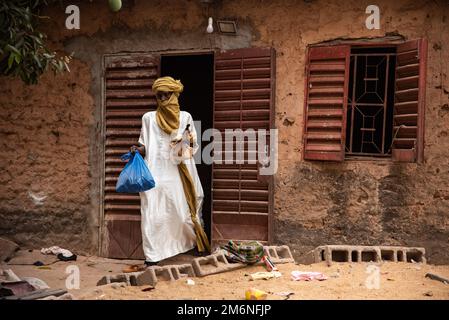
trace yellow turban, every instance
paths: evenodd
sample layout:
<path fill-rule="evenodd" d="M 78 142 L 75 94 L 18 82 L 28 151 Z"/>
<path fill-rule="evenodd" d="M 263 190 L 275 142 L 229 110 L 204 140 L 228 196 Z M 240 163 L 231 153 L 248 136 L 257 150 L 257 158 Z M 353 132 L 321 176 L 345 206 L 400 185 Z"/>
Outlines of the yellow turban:
<path fill-rule="evenodd" d="M 183 91 L 183 86 L 180 80 L 176 80 L 169 76 L 156 79 L 153 84 L 152 89 L 154 93 L 161 92 L 174 92 L 168 100 L 163 101 L 157 100 L 157 104 L 158 104 L 156 116 L 159 127 L 168 134 L 173 134 L 171 133 L 176 132 L 179 127 L 179 119 L 180 109 L 178 101 L 179 94 Z"/>
<path fill-rule="evenodd" d="M 183 90 L 183 86 L 180 80 L 176 80 L 171 77 L 167 76 L 165 77 L 161 77 L 154 81 L 152 88 L 153 92 L 155 93 L 159 91 L 163 91 L 165 92 L 169 91 L 173 92 L 178 96 Z"/>

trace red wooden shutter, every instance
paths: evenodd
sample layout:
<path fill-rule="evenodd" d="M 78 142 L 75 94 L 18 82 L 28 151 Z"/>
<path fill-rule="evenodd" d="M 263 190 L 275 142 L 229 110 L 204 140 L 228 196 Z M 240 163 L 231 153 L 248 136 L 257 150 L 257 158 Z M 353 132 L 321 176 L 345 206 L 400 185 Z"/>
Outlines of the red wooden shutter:
<path fill-rule="evenodd" d="M 214 104 L 214 128 L 221 131 L 224 142 L 225 129 L 269 129 L 274 128 L 274 103 L 275 53 L 273 48 L 248 48 L 217 53 L 215 57 Z M 258 174 L 258 164 L 248 164 L 213 164 L 212 217 L 212 242 L 214 246 L 224 243 L 230 240 L 257 240 L 263 242 L 270 242 L 273 198 L 273 176 L 267 176 L 261 180 Z M 221 151 L 225 151 L 225 146 L 223 142 Z M 234 151 L 237 145 L 233 142 Z M 224 159 L 225 152 L 222 153 Z"/>
<path fill-rule="evenodd" d="M 327 46 L 325 47 L 314 47 L 309 49 L 308 54 L 308 61 L 306 67 L 304 129 L 304 159 L 313 160 L 344 161 L 345 151 L 346 121 L 348 85 L 350 68 L 350 46 Z"/>
<path fill-rule="evenodd" d="M 406 162 L 423 161 L 424 136 L 424 121 L 427 53 L 427 40 L 422 39 L 405 42 L 397 46 L 396 78 L 394 111 L 393 120 L 393 134 L 392 157 L 394 161 Z"/>
<path fill-rule="evenodd" d="M 104 219 L 102 234 L 102 255 L 112 258 L 143 258 L 142 241 L 140 223 L 140 199 L 139 194 L 132 194 L 116 193 L 115 188 L 118 177 L 125 164 L 120 160 L 120 156 L 128 151 L 131 145 L 137 144 L 141 128 L 143 114 L 156 108 L 156 101 L 151 89 L 153 81 L 157 78 L 159 71 L 159 59 L 153 56 L 140 54 L 129 56 L 105 56 L 104 71 L 104 130 L 105 134 L 104 153 L 104 198 L 103 205 Z"/>

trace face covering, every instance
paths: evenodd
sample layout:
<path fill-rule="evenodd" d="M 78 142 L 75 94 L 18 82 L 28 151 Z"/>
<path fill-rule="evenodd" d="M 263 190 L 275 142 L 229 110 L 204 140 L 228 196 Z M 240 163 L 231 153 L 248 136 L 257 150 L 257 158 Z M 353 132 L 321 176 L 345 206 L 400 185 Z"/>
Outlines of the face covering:
<path fill-rule="evenodd" d="M 156 112 L 156 119 L 159 126 L 162 130 L 168 134 L 171 134 L 179 128 L 179 121 L 180 109 L 178 101 L 178 95 L 174 92 L 169 99 L 162 101 L 158 99 L 157 102 L 158 106 Z"/>

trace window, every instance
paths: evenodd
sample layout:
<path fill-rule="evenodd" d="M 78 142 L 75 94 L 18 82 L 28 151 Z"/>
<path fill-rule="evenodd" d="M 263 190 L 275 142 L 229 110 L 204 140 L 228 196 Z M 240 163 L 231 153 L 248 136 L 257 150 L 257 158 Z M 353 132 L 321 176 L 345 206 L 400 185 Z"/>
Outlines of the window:
<path fill-rule="evenodd" d="M 342 161 L 346 158 L 355 157 L 386 157 L 403 162 L 423 162 L 425 77 L 427 42 L 421 39 L 393 45 L 375 46 L 342 45 L 313 47 L 309 49 L 306 76 L 304 134 L 304 159 L 313 160 Z"/>
<path fill-rule="evenodd" d="M 392 133 L 398 129 L 393 130 L 394 84 L 396 53 L 396 48 L 351 48 L 347 115 L 345 152 L 346 156 L 391 156 Z"/>

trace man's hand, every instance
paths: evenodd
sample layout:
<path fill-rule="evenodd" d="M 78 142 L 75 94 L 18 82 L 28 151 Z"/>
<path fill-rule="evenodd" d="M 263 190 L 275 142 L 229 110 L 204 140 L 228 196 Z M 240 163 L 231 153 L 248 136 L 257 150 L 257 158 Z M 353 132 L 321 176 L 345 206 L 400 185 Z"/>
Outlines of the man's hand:
<path fill-rule="evenodd" d="M 145 154 L 145 147 L 143 145 L 139 147 L 139 146 L 134 145 L 130 147 L 130 151 L 131 153 L 135 153 L 137 150 L 143 157 Z"/>

